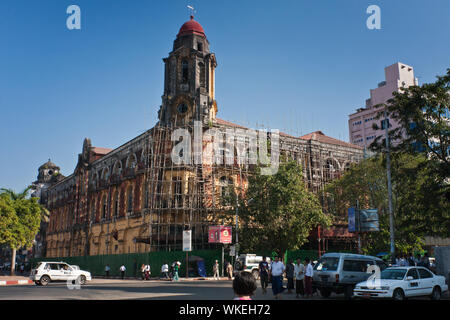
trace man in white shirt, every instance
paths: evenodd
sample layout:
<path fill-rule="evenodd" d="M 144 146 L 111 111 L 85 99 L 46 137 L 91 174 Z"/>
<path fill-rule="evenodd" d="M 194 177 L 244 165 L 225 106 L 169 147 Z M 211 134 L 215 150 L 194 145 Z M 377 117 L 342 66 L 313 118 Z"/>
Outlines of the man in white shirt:
<path fill-rule="evenodd" d="M 105 267 L 106 278 L 109 278 L 110 268 L 109 264 L 108 263 Z"/>
<path fill-rule="evenodd" d="M 124 279 L 126 268 L 123 264 L 120 268 L 121 276 L 122 280 Z"/>
<path fill-rule="evenodd" d="M 307 264 L 306 268 L 305 277 L 305 293 L 308 298 L 312 296 L 312 286 L 313 268 L 309 258 L 306 258 L 305 260 Z"/>
<path fill-rule="evenodd" d="M 169 267 L 167 263 L 164 263 L 162 266 L 161 271 L 164 278 L 169 279 L 168 271 L 169 273 Z"/>
<path fill-rule="evenodd" d="M 277 299 L 281 298 L 281 293 L 283 290 L 283 274 L 285 270 L 285 267 L 282 261 L 280 261 L 279 257 L 275 257 L 275 261 L 271 264 L 271 268 L 270 271 L 272 282 L 272 290 L 275 297 L 275 299 Z"/>
<path fill-rule="evenodd" d="M 294 273 L 296 280 L 296 298 L 299 298 L 299 295 L 304 296 L 304 282 L 305 268 L 300 259 L 297 259 L 297 263 L 294 266 Z"/>

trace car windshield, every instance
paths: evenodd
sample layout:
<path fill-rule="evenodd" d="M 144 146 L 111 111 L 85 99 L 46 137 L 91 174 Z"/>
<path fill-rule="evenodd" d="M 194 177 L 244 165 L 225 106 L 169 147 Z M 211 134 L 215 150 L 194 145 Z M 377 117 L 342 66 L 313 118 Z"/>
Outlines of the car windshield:
<path fill-rule="evenodd" d="M 404 277 L 407 271 L 406 269 L 386 269 L 381 272 L 381 279 L 398 280 L 403 280 Z"/>
<path fill-rule="evenodd" d="M 321 271 L 336 271 L 338 266 L 339 258 L 333 257 L 323 257 L 325 258 L 321 258 L 318 263 L 314 266 L 314 270 Z"/>

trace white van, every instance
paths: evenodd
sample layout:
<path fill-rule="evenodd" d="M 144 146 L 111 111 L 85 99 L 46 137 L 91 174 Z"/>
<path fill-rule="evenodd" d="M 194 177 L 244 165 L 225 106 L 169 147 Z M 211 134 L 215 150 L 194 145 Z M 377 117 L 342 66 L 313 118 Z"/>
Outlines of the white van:
<path fill-rule="evenodd" d="M 240 254 L 235 263 L 235 271 L 242 271 L 251 272 L 255 278 L 256 279 L 260 278 L 259 277 L 259 263 L 263 261 L 263 257 L 262 256 L 258 256 L 255 254 Z M 269 257 L 266 257 L 266 261 L 270 264 L 271 260 Z M 244 268 L 245 265 L 245 270 Z"/>

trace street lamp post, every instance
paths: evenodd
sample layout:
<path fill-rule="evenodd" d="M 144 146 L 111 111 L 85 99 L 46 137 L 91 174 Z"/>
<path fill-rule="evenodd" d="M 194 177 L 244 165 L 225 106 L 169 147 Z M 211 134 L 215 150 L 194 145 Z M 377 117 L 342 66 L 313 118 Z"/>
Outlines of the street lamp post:
<path fill-rule="evenodd" d="M 238 198 L 236 194 L 236 198 L 235 221 L 235 230 L 236 228 L 235 237 L 235 256 L 237 262 L 238 253 L 239 249 L 238 227 L 239 229 L 238 218 Z"/>
<path fill-rule="evenodd" d="M 238 203 L 238 197 L 236 194 L 236 200 L 235 219 L 235 227 L 236 231 L 235 238 L 235 255 L 236 259 L 238 258 L 239 244 L 238 229 L 239 231 L 238 214 L 239 216 L 238 208 L 239 204 Z M 252 198 L 247 201 L 247 204 L 250 204 L 254 199 Z"/>
<path fill-rule="evenodd" d="M 393 264 L 395 260 L 395 246 L 394 223 L 393 209 L 392 200 L 392 195 L 391 176 L 390 153 L 389 139 L 388 132 L 388 122 L 386 108 L 384 111 L 385 132 L 386 136 L 385 142 L 386 140 L 386 166 L 387 172 L 388 194 L 388 202 L 390 221 L 390 248 L 391 260 Z"/>

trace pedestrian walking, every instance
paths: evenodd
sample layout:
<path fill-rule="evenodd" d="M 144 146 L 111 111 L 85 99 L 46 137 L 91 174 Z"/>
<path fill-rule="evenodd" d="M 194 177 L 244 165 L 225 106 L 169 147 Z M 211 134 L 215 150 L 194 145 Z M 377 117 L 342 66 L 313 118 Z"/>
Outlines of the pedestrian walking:
<path fill-rule="evenodd" d="M 261 286 L 263 294 L 266 294 L 269 280 L 269 263 L 265 260 L 268 259 L 264 256 L 263 255 L 263 259 L 259 264 L 259 268 L 258 266 Z"/>
<path fill-rule="evenodd" d="M 233 267 L 231 263 L 229 261 L 226 268 L 226 270 L 228 277 L 229 280 L 232 280 L 233 272 Z"/>
<path fill-rule="evenodd" d="M 243 271 L 238 273 L 233 281 L 233 288 L 235 295 L 234 300 L 252 300 L 251 296 L 253 296 L 257 288 L 256 282 L 254 276 L 248 272 Z"/>
<path fill-rule="evenodd" d="M 428 255 L 426 252 L 423 257 L 422 255 L 422 266 L 426 268 L 429 268 L 430 264 Z"/>
<path fill-rule="evenodd" d="M 294 289 L 294 270 L 295 268 L 292 259 L 289 259 L 287 264 L 286 267 L 286 277 L 288 282 L 287 284 L 288 294 L 291 294 L 293 289 Z"/>
<path fill-rule="evenodd" d="M 416 266 L 416 264 L 413 254 L 410 252 L 408 255 L 408 262 L 409 266 Z"/>
<path fill-rule="evenodd" d="M 169 267 L 167 263 L 164 263 L 161 268 L 161 273 L 163 278 L 168 279 L 169 279 Z"/>
<path fill-rule="evenodd" d="M 175 260 L 170 266 L 169 277 L 172 282 L 174 275 L 175 271 L 175 267 L 176 263 Z"/>
<path fill-rule="evenodd" d="M 149 280 L 151 272 L 151 269 L 149 264 L 147 264 L 146 266 L 145 264 L 144 271 L 144 276 L 145 280 Z"/>
<path fill-rule="evenodd" d="M 120 268 L 121 275 L 121 279 L 123 280 L 125 276 L 126 268 L 123 264 Z"/>
<path fill-rule="evenodd" d="M 20 268 L 20 272 L 23 276 L 24 270 L 24 266 L 25 265 L 21 264 Z"/>
<path fill-rule="evenodd" d="M 418 254 L 416 254 L 416 258 L 414 259 L 415 263 L 416 266 L 420 266 L 421 260 L 421 256 L 418 252 Z"/>
<path fill-rule="evenodd" d="M 404 256 L 405 255 L 401 255 L 399 261 L 399 265 L 400 267 L 404 267 L 407 266 L 406 260 Z"/>
<path fill-rule="evenodd" d="M 272 289 L 275 299 L 281 299 L 281 294 L 283 290 L 283 275 L 286 269 L 282 261 L 281 262 L 281 257 L 275 257 L 275 261 L 272 264 L 270 270 L 270 276 L 272 280 Z"/>
<path fill-rule="evenodd" d="M 110 267 L 108 263 L 105 267 L 105 272 L 106 278 L 109 278 L 110 274 Z"/>
<path fill-rule="evenodd" d="M 300 294 L 303 298 L 304 296 L 304 280 L 305 270 L 305 266 L 302 264 L 300 259 L 297 259 L 297 263 L 294 266 L 294 271 L 296 282 L 296 298 L 300 298 L 299 297 Z"/>
<path fill-rule="evenodd" d="M 305 261 L 307 265 L 306 267 L 305 276 L 304 281 L 305 279 L 305 294 L 307 298 L 310 298 L 312 295 L 312 286 L 313 268 L 311 262 L 309 258 L 306 258 Z"/>
<path fill-rule="evenodd" d="M 174 275 L 173 279 L 174 281 L 178 281 L 179 280 L 179 276 L 178 274 L 181 263 L 178 260 L 175 264 L 174 269 Z"/>
<path fill-rule="evenodd" d="M 220 266 L 217 259 L 216 261 L 215 259 L 215 262 L 213 266 L 213 276 L 214 280 L 220 280 L 220 276 L 219 273 Z"/>

